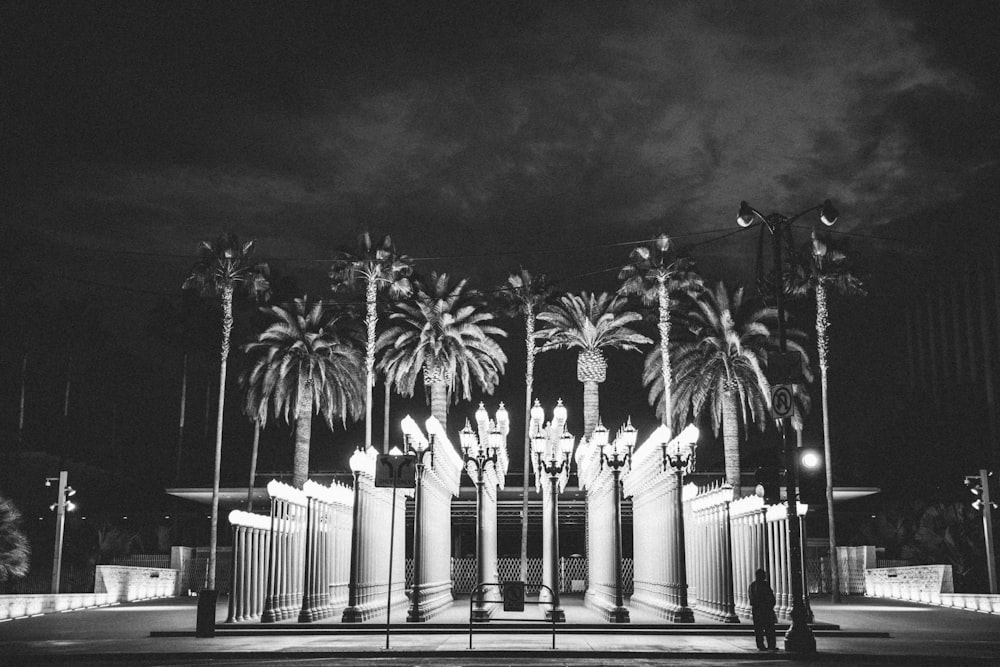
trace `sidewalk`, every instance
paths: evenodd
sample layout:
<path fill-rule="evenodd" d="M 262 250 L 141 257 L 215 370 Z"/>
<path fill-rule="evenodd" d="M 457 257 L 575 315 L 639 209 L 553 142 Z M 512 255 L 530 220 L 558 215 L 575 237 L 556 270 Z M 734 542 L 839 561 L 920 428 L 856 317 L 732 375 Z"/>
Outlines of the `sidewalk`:
<path fill-rule="evenodd" d="M 481 664 L 554 665 L 701 663 L 819 661 L 849 664 L 895 664 L 904 659 L 908 664 L 994 664 L 1000 652 L 1000 617 L 902 602 L 850 597 L 840 606 L 821 599 L 811 601 L 817 621 L 841 626 L 840 632 L 817 632 L 817 656 L 757 652 L 749 624 L 700 623 L 682 630 L 676 624 L 649 626 L 638 612 L 630 626 L 599 625 L 580 628 L 588 611 L 575 600 L 566 600 L 568 624 L 557 628 L 555 652 L 551 647 L 550 625 L 539 623 L 533 632 L 494 632 L 501 624 L 486 628 L 476 625 L 472 651 L 468 650 L 468 625 L 458 626 L 451 617 L 468 613 L 464 601 L 427 625 L 401 624 L 408 632 L 390 635 L 390 650 L 385 650 L 384 622 L 369 622 L 356 627 L 360 632 L 324 631 L 319 624 L 281 623 L 258 632 L 259 623 L 232 624 L 228 626 L 250 634 L 194 639 L 196 598 L 178 598 L 44 616 L 0 623 L 0 664 L 201 664 L 207 661 L 231 664 L 264 664 L 336 658 L 338 664 L 386 664 L 455 665 Z M 225 619 L 225 603 L 217 609 L 220 622 Z"/>

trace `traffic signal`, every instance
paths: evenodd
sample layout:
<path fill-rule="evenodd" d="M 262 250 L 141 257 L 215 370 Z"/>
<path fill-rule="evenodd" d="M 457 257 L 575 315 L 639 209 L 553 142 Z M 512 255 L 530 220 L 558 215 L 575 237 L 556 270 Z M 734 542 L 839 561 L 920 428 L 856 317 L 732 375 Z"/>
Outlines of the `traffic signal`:
<path fill-rule="evenodd" d="M 763 498 L 765 503 L 769 505 L 780 503 L 780 469 L 777 465 L 769 464 L 757 468 L 755 475 L 756 487 L 755 491 L 756 495 Z"/>
<path fill-rule="evenodd" d="M 823 463 L 823 458 L 817 451 L 810 449 L 804 449 L 797 452 L 799 493 L 798 497 L 799 501 L 808 505 L 826 505 L 826 480 L 825 467 Z"/>
<path fill-rule="evenodd" d="M 998 505 L 990 500 L 990 493 L 989 482 L 994 473 L 981 470 L 979 475 L 965 476 L 965 484 L 975 497 L 971 504 L 974 509 L 982 511 L 987 502 L 991 509 L 996 509 Z"/>

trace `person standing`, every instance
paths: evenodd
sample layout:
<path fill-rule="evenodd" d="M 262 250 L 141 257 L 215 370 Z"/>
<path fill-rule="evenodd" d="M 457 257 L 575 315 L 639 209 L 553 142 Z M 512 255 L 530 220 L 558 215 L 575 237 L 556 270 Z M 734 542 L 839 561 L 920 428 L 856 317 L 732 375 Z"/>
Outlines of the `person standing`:
<path fill-rule="evenodd" d="M 749 587 L 748 595 L 752 611 L 752 617 L 756 643 L 759 651 L 776 650 L 776 634 L 775 629 L 776 617 L 774 609 L 776 601 L 774 593 L 768 581 L 767 572 L 763 569 L 756 569 L 755 579 Z"/>

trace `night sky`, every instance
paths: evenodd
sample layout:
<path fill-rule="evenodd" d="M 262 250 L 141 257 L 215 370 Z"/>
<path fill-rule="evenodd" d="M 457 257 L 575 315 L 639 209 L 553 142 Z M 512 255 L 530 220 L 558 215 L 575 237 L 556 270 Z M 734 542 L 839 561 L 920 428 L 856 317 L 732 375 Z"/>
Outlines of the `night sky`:
<path fill-rule="evenodd" d="M 855 307 L 840 306 L 833 356 L 855 375 L 833 379 L 845 459 L 857 464 L 875 443 L 871 424 L 895 408 L 873 407 L 863 392 L 899 374 L 884 352 L 899 340 L 886 326 L 898 320 L 894 296 L 953 230 L 979 224 L 972 244 L 994 239 L 1000 107 L 1000 4 L 993 2 L 796 2 L 621 2 L 83 3 L 9 2 L 0 7 L 0 216 L 6 232 L 6 296 L 28 284 L 48 323 L 36 339 L 47 341 L 28 395 L 29 424 L 43 425 L 58 415 L 68 342 L 128 360 L 126 364 L 82 363 L 81 403 L 74 406 L 78 455 L 172 483 L 180 357 L 149 333 L 150 310 L 164 298 L 177 303 L 198 242 L 226 230 L 257 240 L 258 256 L 313 297 L 329 297 L 328 260 L 363 228 L 392 234 L 399 250 L 418 259 L 417 268 L 469 276 L 476 288 L 491 289 L 520 266 L 550 275 L 561 289 L 614 290 L 616 273 L 633 243 L 665 231 L 689 251 L 709 280 L 752 280 L 758 229 L 740 231 L 734 221 L 741 198 L 766 212 L 792 213 L 830 197 L 842 213 L 834 230 L 865 260 L 872 297 Z M 612 428 L 630 412 L 639 424 L 653 424 L 636 376 L 642 359 L 611 355 L 615 369 L 601 397 Z M 207 357 L 197 366 L 189 409 L 191 461 L 181 480 L 192 486 L 210 484 L 210 449 L 201 437 L 204 385 L 213 364 Z M 570 354 L 539 359 L 539 394 L 580 401 Z M 314 468 L 341 467 L 363 428 L 334 432 L 314 430 Z M 523 351 L 512 328 L 508 376 L 500 390 L 521 429 Z M 247 432 L 234 413 L 224 472 L 234 484 L 244 475 Z M 15 421 L 19 358 L 8 345 L 4 350 L 3 428 Z M 290 467 L 289 430 L 265 435 L 264 470 Z M 129 451 L 108 453 L 107 396 L 125 405 L 117 434 Z M 63 299 L 89 302 L 92 313 L 75 324 L 57 313 Z M 805 242 L 813 220 L 803 220 L 797 239 Z M 453 429 L 475 406 L 459 405 Z"/>

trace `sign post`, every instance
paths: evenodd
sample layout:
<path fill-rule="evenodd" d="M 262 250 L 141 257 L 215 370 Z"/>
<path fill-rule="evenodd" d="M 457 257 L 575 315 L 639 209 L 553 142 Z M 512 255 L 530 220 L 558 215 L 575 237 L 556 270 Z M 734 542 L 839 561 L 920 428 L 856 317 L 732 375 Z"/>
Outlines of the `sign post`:
<path fill-rule="evenodd" d="M 396 488 L 415 488 L 416 459 L 415 455 L 395 454 L 380 454 L 376 459 L 375 476 L 375 486 L 381 488 L 392 487 L 391 521 L 390 528 L 389 565 L 387 593 L 386 650 L 390 649 L 390 630 L 392 586 L 392 573 L 394 546 L 396 495 Z"/>

